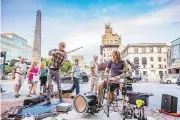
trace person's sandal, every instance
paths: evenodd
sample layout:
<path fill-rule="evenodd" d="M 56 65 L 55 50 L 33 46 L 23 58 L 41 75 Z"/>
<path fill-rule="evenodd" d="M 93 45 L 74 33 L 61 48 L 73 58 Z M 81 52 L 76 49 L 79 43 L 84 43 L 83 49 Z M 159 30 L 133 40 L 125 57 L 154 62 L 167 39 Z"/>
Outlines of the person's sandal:
<path fill-rule="evenodd" d="M 29 95 L 27 95 L 27 97 L 32 97 Z"/>

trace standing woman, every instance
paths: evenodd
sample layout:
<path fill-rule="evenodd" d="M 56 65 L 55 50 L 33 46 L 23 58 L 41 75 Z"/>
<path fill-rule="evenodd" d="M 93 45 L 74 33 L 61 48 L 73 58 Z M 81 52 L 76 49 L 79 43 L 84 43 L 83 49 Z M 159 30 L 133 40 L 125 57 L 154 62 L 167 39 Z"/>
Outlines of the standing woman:
<path fill-rule="evenodd" d="M 79 82 L 80 76 L 80 68 L 78 64 L 78 59 L 75 59 L 75 63 L 72 68 L 72 77 L 73 85 L 71 89 L 73 91 L 76 87 L 76 95 L 79 94 L 80 90 Z"/>
<path fill-rule="evenodd" d="M 34 61 L 28 71 L 28 82 L 30 85 L 29 93 L 28 93 L 27 97 L 32 97 L 30 96 L 32 89 L 33 91 L 37 97 L 38 94 L 37 93 L 36 87 L 37 89 L 38 75 L 38 70 L 37 63 L 38 62 Z"/>
<path fill-rule="evenodd" d="M 46 82 L 47 82 L 47 72 L 48 72 L 48 70 L 46 66 L 46 62 L 45 61 L 41 62 L 41 64 L 40 64 L 40 94 L 44 93 L 45 91 L 44 90 L 46 90 Z M 43 88 L 43 89 L 42 89 Z M 43 90 L 43 91 L 42 91 Z"/>

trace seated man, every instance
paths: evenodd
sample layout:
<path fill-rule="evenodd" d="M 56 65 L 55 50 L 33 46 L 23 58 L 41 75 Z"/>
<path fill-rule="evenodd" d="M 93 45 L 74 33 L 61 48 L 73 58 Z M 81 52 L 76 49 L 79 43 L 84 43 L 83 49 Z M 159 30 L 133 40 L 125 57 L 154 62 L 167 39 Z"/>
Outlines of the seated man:
<path fill-rule="evenodd" d="M 119 51 L 113 51 L 112 56 L 113 56 L 113 60 L 109 62 L 105 71 L 107 73 L 109 73 L 109 71 L 111 72 L 109 80 L 113 80 L 111 81 L 119 79 L 124 76 L 122 70 L 123 72 L 124 66 L 124 61 L 122 61 L 120 55 Z M 100 83 L 98 87 L 98 100 L 100 107 L 102 104 L 103 88 L 107 87 L 106 86 L 106 81 L 104 81 Z M 111 91 L 110 89 L 110 93 L 108 93 L 108 97 L 110 100 L 110 101 L 114 100 L 114 90 L 119 87 L 119 83 L 113 83 L 110 85 Z"/>

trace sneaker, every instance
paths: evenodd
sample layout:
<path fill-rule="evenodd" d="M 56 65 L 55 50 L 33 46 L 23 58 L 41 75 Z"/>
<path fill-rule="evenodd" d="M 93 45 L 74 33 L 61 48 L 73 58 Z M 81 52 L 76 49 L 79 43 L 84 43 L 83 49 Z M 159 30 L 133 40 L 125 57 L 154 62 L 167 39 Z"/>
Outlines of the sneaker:
<path fill-rule="evenodd" d="M 15 98 L 18 98 L 20 96 L 16 95 L 15 94 Z"/>
<path fill-rule="evenodd" d="M 17 94 L 19 98 L 20 95 L 21 94 Z"/>
<path fill-rule="evenodd" d="M 98 107 L 98 108 L 102 108 L 102 106 L 99 102 Z"/>
<path fill-rule="evenodd" d="M 51 104 L 51 101 L 48 99 L 46 103 L 47 104 Z"/>

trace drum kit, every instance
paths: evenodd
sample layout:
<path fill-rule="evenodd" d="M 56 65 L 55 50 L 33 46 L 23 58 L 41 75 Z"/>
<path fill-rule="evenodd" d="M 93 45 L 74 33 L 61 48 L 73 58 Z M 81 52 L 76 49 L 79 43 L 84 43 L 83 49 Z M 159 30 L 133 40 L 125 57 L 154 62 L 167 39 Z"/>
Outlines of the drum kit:
<path fill-rule="evenodd" d="M 119 112 L 120 115 L 123 115 L 123 120 L 131 118 L 133 118 L 133 117 L 139 120 L 147 120 L 147 119 L 144 114 L 144 106 L 148 106 L 149 95 L 150 96 L 154 95 L 153 94 L 134 92 L 133 93 L 132 84 L 126 82 L 126 79 L 122 76 L 114 77 L 106 76 L 107 80 L 106 81 L 106 85 L 104 95 L 111 91 L 111 84 L 119 84 L 121 88 L 122 96 L 123 99 L 120 100 L 114 99 L 114 101 L 110 101 L 109 99 L 104 97 L 103 102 L 106 98 L 106 102 L 103 104 L 101 109 L 98 108 L 98 99 L 96 94 L 92 93 L 86 93 L 77 95 L 74 99 L 73 103 L 73 107 L 75 111 L 82 114 L 89 113 L 93 114 L 98 112 L 103 109 L 104 110 L 103 114 L 105 113 L 107 116 L 108 118 L 110 114 L 110 107 L 112 107 L 114 112 Z M 123 106 L 117 103 L 123 101 Z M 117 95 L 114 97 L 117 98 Z M 136 107 L 131 107 L 134 106 Z"/>
<path fill-rule="evenodd" d="M 86 113 L 90 113 L 92 114 L 97 113 L 99 112 L 98 107 L 98 102 L 97 95 L 94 93 L 83 93 L 85 94 L 80 94 L 75 97 L 73 103 L 73 107 L 78 113 L 82 113 L 82 114 Z"/>

